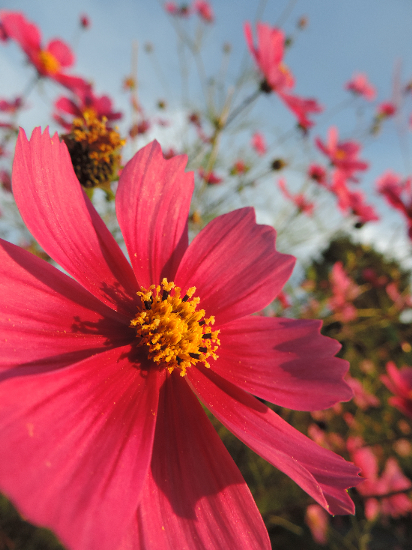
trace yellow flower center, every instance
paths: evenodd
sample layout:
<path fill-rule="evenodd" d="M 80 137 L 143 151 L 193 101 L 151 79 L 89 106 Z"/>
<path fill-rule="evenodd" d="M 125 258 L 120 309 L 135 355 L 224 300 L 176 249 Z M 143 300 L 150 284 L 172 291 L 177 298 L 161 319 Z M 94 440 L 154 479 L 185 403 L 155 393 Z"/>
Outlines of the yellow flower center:
<path fill-rule="evenodd" d="M 338 148 L 337 149 L 335 153 L 335 157 L 339 160 L 344 160 L 346 158 L 347 154 L 345 150 Z"/>
<path fill-rule="evenodd" d="M 50 52 L 43 50 L 39 53 L 40 62 L 45 72 L 53 74 L 57 73 L 60 69 L 60 63 Z"/>
<path fill-rule="evenodd" d="M 131 322 L 131 326 L 136 328 L 137 335 L 140 339 L 138 346 L 147 346 L 149 359 L 165 367 L 170 373 L 176 368 L 180 370 L 180 375 L 185 377 L 187 368 L 199 362 L 203 363 L 205 367 L 210 368 L 207 358 L 217 359 L 216 351 L 220 343 L 218 338 L 219 330 L 212 331 L 211 326 L 215 321 L 214 317 L 204 318 L 205 311 L 196 309 L 200 301 L 199 297 L 193 297 L 196 287 L 189 288 L 185 295 L 181 298 L 181 289 L 171 282 L 164 278 L 160 286 L 151 285 L 148 290 L 144 289 L 137 293 L 141 299 L 143 308 Z"/>
<path fill-rule="evenodd" d="M 108 127 L 106 118 L 99 119 L 94 110 L 89 108 L 83 112 L 83 117 L 74 118 L 70 133 L 62 136 L 68 148 L 76 175 L 83 186 L 88 189 L 99 186 L 109 191 L 110 182 L 115 178 L 120 162 L 120 150 L 125 143 L 116 130 Z"/>

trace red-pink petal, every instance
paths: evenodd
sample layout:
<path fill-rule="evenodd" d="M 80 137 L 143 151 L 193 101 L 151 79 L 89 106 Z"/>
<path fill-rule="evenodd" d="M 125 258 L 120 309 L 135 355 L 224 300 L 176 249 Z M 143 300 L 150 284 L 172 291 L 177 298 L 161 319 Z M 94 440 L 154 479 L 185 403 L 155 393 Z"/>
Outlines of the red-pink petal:
<path fill-rule="evenodd" d="M 50 54 L 54 56 L 62 67 L 68 67 L 74 64 L 75 59 L 73 54 L 71 50 L 67 44 L 58 39 L 50 41 L 46 49 Z"/>
<path fill-rule="evenodd" d="M 137 516 L 137 539 L 133 548 L 148 550 L 166 550 L 185 549 L 214 550 L 218 548 L 246 550 L 270 548 L 270 542 L 261 517 L 250 493 L 240 473 L 185 380 L 174 373 L 168 377 L 160 391 L 159 406 L 151 468 L 146 480 Z M 123 548 L 128 548 L 125 542 Z"/>
<path fill-rule="evenodd" d="M 184 255 L 176 276 L 176 284 L 186 290 L 193 286 L 197 287 L 195 295 L 200 297 L 200 307 L 205 310 L 207 315 L 214 315 L 219 325 L 260 310 L 266 306 L 276 297 L 291 274 L 295 260 L 292 256 L 279 253 L 275 249 L 276 232 L 272 227 L 256 224 L 254 208 L 243 208 L 215 218 L 197 235 Z"/>
<path fill-rule="evenodd" d="M 36 25 L 27 21 L 22 13 L 5 10 L 1 10 L 0 13 L 1 24 L 7 36 L 19 43 L 23 50 L 29 57 L 32 61 L 36 59 L 40 49 L 41 37 L 40 32 Z"/>
<path fill-rule="evenodd" d="M 0 239 L 0 328 L 1 357 L 0 370 L 18 366 L 43 365 L 45 369 L 60 367 L 73 363 L 99 352 L 128 343 L 133 336 L 133 330 L 128 328 L 130 319 L 110 309 L 88 292 L 75 281 L 46 262 L 18 247 Z"/>
<path fill-rule="evenodd" d="M 29 521 L 51 528 L 71 550 L 112 550 L 118 546 L 135 515 L 144 481 L 150 465 L 160 383 L 162 378 L 156 370 L 142 371 L 127 358 L 129 347 L 123 347 L 94 356 L 70 367 L 43 374 L 19 376 L 3 381 L 0 387 L 0 488 L 10 498 Z"/>
<path fill-rule="evenodd" d="M 223 379 L 209 369 L 190 368 L 187 376 L 190 383 L 202 401 L 222 423 L 253 450 L 290 477 L 321 505 L 332 514 L 354 513 L 354 504 L 345 490 L 356 485 L 362 480 L 356 475 L 359 469 L 332 452 L 321 447 L 292 427 L 257 399 Z"/>
<path fill-rule="evenodd" d="M 224 325 L 219 336 L 221 344 L 218 350 L 219 359 L 213 363 L 213 370 L 228 381 L 259 397 L 281 406 L 297 410 L 317 410 L 327 408 L 339 401 L 350 400 L 354 394 L 343 378 L 348 369 L 348 362 L 333 356 L 340 348 L 338 341 L 320 335 L 321 321 L 301 320 L 249 316 Z"/>
<path fill-rule="evenodd" d="M 193 173 L 184 173 L 187 158 L 184 154 L 165 161 L 159 144 L 154 141 L 139 151 L 126 165 L 121 175 L 116 198 L 116 208 L 118 220 L 122 231 L 136 277 L 141 285 L 145 287 L 159 283 L 163 277 L 173 280 L 177 267 L 188 245 L 188 231 L 187 227 L 190 202 L 194 186 Z"/>
<path fill-rule="evenodd" d="M 75 175 L 66 145 L 60 142 L 57 135 L 50 139 L 47 129 L 42 135 L 39 127 L 33 131 L 30 143 L 21 129 L 18 139 L 13 167 L 13 191 L 16 202 L 25 223 L 32 234 L 49 255 L 90 292 L 112 308 L 125 313 L 131 313 L 136 299 L 137 284 L 131 268 L 116 242 L 81 187 Z"/>

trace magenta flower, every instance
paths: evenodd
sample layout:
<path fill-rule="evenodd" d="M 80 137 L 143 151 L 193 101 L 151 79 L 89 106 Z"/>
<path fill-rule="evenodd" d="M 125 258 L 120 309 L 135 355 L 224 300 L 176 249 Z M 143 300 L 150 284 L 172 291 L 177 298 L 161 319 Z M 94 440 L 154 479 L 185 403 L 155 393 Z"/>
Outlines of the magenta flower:
<path fill-rule="evenodd" d="M 214 20 L 214 14 L 211 6 L 210 3 L 205 0 L 195 0 L 192 7 L 193 11 L 197 12 L 197 13 L 204 21 L 208 23 L 212 23 Z"/>
<path fill-rule="evenodd" d="M 294 77 L 283 61 L 285 42 L 285 37 L 283 31 L 263 23 L 257 23 L 257 46 L 254 45 L 252 31 L 250 23 L 246 22 L 244 26 L 244 31 L 247 44 L 252 56 L 263 75 L 264 80 L 261 84 L 262 91 L 268 92 L 273 91 L 277 93 L 280 98 L 293 113 L 297 117 L 298 123 L 305 130 L 311 127 L 314 123 L 308 118 L 308 114 L 321 112 L 322 108 L 315 99 L 305 98 L 290 93 L 295 84 Z"/>
<path fill-rule="evenodd" d="M 343 172 L 345 176 L 353 181 L 357 181 L 355 174 L 358 171 L 365 171 L 368 167 L 368 163 L 357 158 L 361 148 L 360 144 L 352 140 L 344 141 L 339 141 L 338 131 L 336 127 L 331 127 L 328 131 L 328 138 L 326 142 L 324 142 L 320 139 L 316 137 L 315 142 L 320 151 L 322 151 L 330 160 L 331 164 Z"/>
<path fill-rule="evenodd" d="M 22 131 L 17 142 L 13 173 L 13 192 L 23 219 L 36 240 L 71 277 L 15 245 L 1 241 L 1 334 L 3 363 L 0 387 L 0 487 L 30 521 L 51 527 L 71 550 L 215 548 L 270 549 L 269 537 L 248 488 L 199 403 L 198 397 L 225 426 L 260 455 L 287 474 L 332 514 L 353 513 L 354 506 L 345 488 L 358 484 L 357 468 L 303 436 L 251 394 L 292 409 L 307 410 L 326 408 L 353 395 L 343 379 L 348 363 L 334 356 L 340 344 L 319 334 L 320 322 L 253 316 L 277 296 L 293 268 L 294 258 L 275 251 L 275 230 L 255 223 L 253 208 L 244 208 L 216 218 L 188 245 L 188 215 L 194 174 L 184 172 L 185 155 L 165 160 L 156 141 L 141 149 L 125 167 L 120 177 L 116 199 L 117 215 L 131 262 L 131 266 L 78 183 L 65 145 L 36 128 L 29 142 Z"/>
<path fill-rule="evenodd" d="M 388 203 L 403 214 L 407 224 L 409 238 L 412 239 L 412 178 L 410 177 L 404 179 L 397 174 L 391 171 L 386 171 L 376 182 L 376 187 L 378 192 L 383 195 Z"/>
<path fill-rule="evenodd" d="M 353 452 L 353 460 L 362 470 L 362 475 L 367 479 L 357 487 L 358 492 L 366 498 L 365 507 L 365 515 L 368 520 L 373 520 L 379 514 L 396 518 L 407 514 L 412 511 L 412 502 L 407 493 L 409 489 L 412 489 L 412 483 L 403 473 L 394 457 L 390 457 L 386 462 L 384 470 L 380 476 L 378 474 L 378 462 L 375 455 L 370 447 L 364 447 Z M 383 495 L 405 490 L 405 492 L 382 498 Z"/>
<path fill-rule="evenodd" d="M 304 213 L 309 216 L 313 215 L 313 212 L 315 204 L 307 199 L 302 193 L 293 194 L 287 189 L 286 185 L 286 181 L 282 178 L 278 180 L 278 185 L 284 196 L 289 200 L 297 207 L 299 211 Z"/>
<path fill-rule="evenodd" d="M 252 135 L 251 144 L 253 148 L 259 156 L 263 156 L 266 152 L 267 150 L 266 141 L 263 135 L 264 134 L 258 133 L 260 132 L 256 132 Z"/>
<path fill-rule="evenodd" d="M 345 89 L 350 91 L 357 95 L 362 96 L 366 99 L 370 101 L 374 100 L 376 96 L 376 90 L 372 84 L 368 80 L 366 75 L 362 73 L 355 73 L 350 81 L 346 82 Z"/>
<path fill-rule="evenodd" d="M 0 20 L 2 28 L 9 39 L 13 39 L 19 44 L 29 60 L 37 70 L 38 74 L 43 77 L 47 77 L 74 91 L 83 90 L 88 88 L 89 84 L 79 77 L 66 74 L 63 70 L 73 65 L 74 61 L 74 56 L 69 46 L 59 39 L 51 40 L 44 49 L 41 44 L 41 35 L 39 30 L 35 24 L 28 22 L 22 13 L 5 10 L 0 10 Z"/>
<path fill-rule="evenodd" d="M 54 104 L 55 112 L 52 117 L 67 130 L 71 130 L 71 124 L 74 117 L 83 117 L 85 112 L 92 112 L 100 121 L 104 116 L 109 122 L 122 119 L 122 113 L 113 110 L 112 101 L 108 95 L 96 96 L 91 87 L 87 90 L 81 90 L 73 100 L 62 96 L 57 99 Z"/>
<path fill-rule="evenodd" d="M 402 369 L 398 370 L 393 362 L 391 361 L 386 364 L 387 376 L 383 375 L 381 378 L 386 387 L 395 395 L 389 399 L 389 403 L 400 410 L 404 414 L 411 418 L 412 418 L 412 367 L 408 367 L 404 366 Z"/>

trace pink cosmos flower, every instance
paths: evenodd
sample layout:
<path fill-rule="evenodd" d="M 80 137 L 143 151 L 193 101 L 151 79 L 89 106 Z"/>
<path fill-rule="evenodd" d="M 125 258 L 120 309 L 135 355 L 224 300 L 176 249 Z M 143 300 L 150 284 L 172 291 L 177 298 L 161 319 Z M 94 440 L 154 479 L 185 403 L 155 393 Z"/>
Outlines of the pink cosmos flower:
<path fill-rule="evenodd" d="M 338 131 L 336 127 L 331 127 L 328 132 L 328 140 L 325 142 L 318 138 L 314 139 L 318 148 L 329 158 L 332 165 L 341 170 L 347 177 L 353 181 L 357 181 L 354 176 L 357 171 L 365 171 L 368 167 L 368 163 L 359 159 L 358 157 L 361 147 L 358 143 L 352 140 L 343 142 L 338 140 Z"/>
<path fill-rule="evenodd" d="M 178 6 L 176 2 L 172 1 L 168 1 L 170 2 L 165 2 L 164 7 L 165 11 L 174 16 L 187 17 L 191 15 L 192 11 L 189 6 L 185 4 Z"/>
<path fill-rule="evenodd" d="M 264 81 L 261 85 L 261 89 L 266 92 L 274 91 L 297 117 L 299 125 L 304 129 L 310 128 L 314 123 L 306 116 L 310 113 L 318 113 L 322 111 L 322 107 L 313 99 L 302 98 L 291 93 L 295 83 L 293 75 L 283 62 L 285 37 L 281 30 L 262 23 L 257 23 L 257 46 L 254 45 L 250 23 L 246 22 L 244 26 L 245 35 L 248 47 L 256 63 L 264 77 Z"/>
<path fill-rule="evenodd" d="M 367 498 L 365 504 L 365 515 L 367 519 L 372 520 L 379 514 L 396 518 L 411 512 L 412 510 L 412 500 L 408 498 L 407 493 L 402 493 L 390 496 L 386 498 L 375 498 L 378 496 L 393 492 L 405 490 L 412 487 L 412 483 L 403 473 L 394 457 L 389 458 L 386 463 L 385 468 L 380 477 L 378 474 L 378 463 L 376 457 L 371 448 L 365 447 L 354 451 L 353 456 L 353 460 L 362 470 L 362 475 L 367 479 L 356 488 L 360 494 Z"/>
<path fill-rule="evenodd" d="M 319 113 L 323 111 L 322 107 L 315 99 L 309 98 L 302 98 L 280 90 L 278 93 L 279 96 L 296 116 L 299 125 L 303 130 L 307 130 L 314 125 L 314 122 L 308 118 L 308 114 L 315 113 Z"/>
<path fill-rule="evenodd" d="M 286 187 L 286 182 L 282 177 L 278 182 L 279 187 L 285 197 L 293 202 L 298 209 L 300 211 L 310 216 L 313 214 L 314 207 L 314 203 L 310 201 L 301 193 L 293 195 L 289 191 Z"/>
<path fill-rule="evenodd" d="M 357 311 L 352 302 L 361 292 L 361 288 L 352 281 L 345 272 L 342 262 L 336 262 L 333 266 L 330 275 L 331 288 L 333 295 L 328 301 L 328 305 L 334 313 L 336 318 L 344 322 L 349 322 L 357 317 Z"/>
<path fill-rule="evenodd" d="M 8 113 L 13 114 L 19 109 L 23 106 L 23 101 L 21 97 L 16 97 L 13 101 L 9 101 L 4 99 L 0 99 L 0 111 Z"/>
<path fill-rule="evenodd" d="M 80 17 L 80 24 L 82 28 L 86 29 L 90 27 L 91 26 L 91 22 L 89 17 L 85 14 L 82 14 Z"/>
<path fill-rule="evenodd" d="M 215 172 L 211 171 L 207 173 L 206 172 L 201 166 L 198 170 L 198 174 L 202 179 L 204 181 L 209 185 L 212 185 L 219 184 L 224 180 L 218 176 L 217 176 Z"/>
<path fill-rule="evenodd" d="M 308 169 L 307 173 L 310 178 L 314 180 L 320 185 L 326 187 L 327 187 L 327 173 L 324 167 L 320 165 L 316 164 L 311 164 Z"/>
<path fill-rule="evenodd" d="M 409 239 L 412 239 L 412 179 L 411 177 L 404 179 L 397 174 L 391 171 L 386 171 L 376 182 L 376 187 L 379 193 L 383 195 L 388 203 L 403 214 L 407 222 Z"/>
<path fill-rule="evenodd" d="M 316 504 L 312 504 L 307 507 L 305 517 L 305 522 L 310 529 L 313 539 L 318 543 L 322 545 L 327 544 L 327 531 L 329 519 L 328 520 L 328 515 L 323 508 Z"/>
<path fill-rule="evenodd" d="M 410 418 L 412 418 L 412 367 L 406 367 L 406 366 L 399 370 L 397 369 L 395 364 L 391 361 L 386 364 L 387 376 L 383 375 L 381 379 L 388 389 L 395 395 L 389 399 L 389 403 L 400 410 L 404 414 Z"/>
<path fill-rule="evenodd" d="M 345 89 L 350 91 L 357 95 L 363 96 L 366 99 L 370 101 L 374 100 L 376 96 L 376 90 L 372 84 L 368 80 L 366 75 L 362 73 L 355 73 L 350 81 L 346 82 Z"/>
<path fill-rule="evenodd" d="M 377 111 L 377 116 L 380 118 L 386 118 L 391 117 L 395 115 L 397 111 L 397 107 L 396 106 L 393 102 L 389 101 L 385 102 L 383 102 L 378 106 Z"/>
<path fill-rule="evenodd" d="M 334 356 L 340 344 L 319 334 L 321 322 L 253 316 L 277 296 L 293 270 L 294 258 L 275 251 L 275 230 L 255 223 L 253 208 L 245 208 L 217 217 L 188 245 L 188 215 L 194 184 L 192 173 L 185 173 L 186 155 L 165 160 L 156 141 L 141 149 L 122 170 L 116 197 L 117 214 L 130 260 L 130 264 L 77 181 L 65 144 L 36 128 L 29 142 L 21 130 L 17 143 L 13 169 L 13 192 L 22 217 L 37 242 L 71 277 L 17 246 L 0 240 L 2 373 L 0 387 L 0 490 L 9 496 L 29 521 L 50 527 L 71 550 L 102 550 L 200 548 L 270 549 L 269 538 L 247 486 L 200 405 L 198 397 L 226 427 L 259 454 L 292 478 L 331 514 L 354 513 L 353 504 L 345 489 L 358 483 L 357 468 L 299 433 L 253 395 L 292 409 L 310 410 L 328 407 L 352 394 L 343 379 L 348 363 Z"/>
<path fill-rule="evenodd" d="M 259 156 L 263 156 L 266 152 L 267 151 L 266 142 L 264 137 L 263 134 L 259 133 L 260 132 L 255 132 L 252 137 L 251 142 L 251 144 L 253 148 Z"/>
<path fill-rule="evenodd" d="M 204 21 L 208 23 L 212 23 L 214 20 L 214 14 L 211 6 L 210 3 L 205 0 L 196 0 L 193 4 L 193 9 Z"/>
<path fill-rule="evenodd" d="M 354 392 L 354 401 L 357 406 L 362 410 L 366 410 L 370 407 L 376 407 L 380 405 L 379 399 L 374 395 L 366 391 L 362 383 L 358 379 L 347 376 L 345 379 L 348 384 Z"/>
<path fill-rule="evenodd" d="M 80 91 L 73 100 L 66 97 L 59 97 L 54 104 L 55 112 L 52 117 L 67 130 L 71 130 L 71 124 L 74 117 L 82 117 L 86 111 L 91 111 L 95 114 L 97 118 L 102 119 L 104 116 L 108 122 L 121 119 L 122 113 L 113 110 L 112 101 L 107 95 L 100 96 L 96 96 L 91 88 L 89 89 Z M 71 116 L 67 118 L 67 114 Z"/>
<path fill-rule="evenodd" d="M 74 56 L 70 48 L 65 43 L 58 39 L 51 40 L 44 49 L 41 45 L 41 37 L 39 29 L 32 23 L 26 20 L 22 13 L 5 10 L 1 10 L 0 15 L 1 25 L 8 38 L 15 40 L 21 47 L 27 56 L 29 60 L 37 70 L 39 75 L 43 77 L 47 77 L 74 91 L 87 89 L 90 85 L 80 77 L 68 75 L 63 71 L 74 64 Z"/>

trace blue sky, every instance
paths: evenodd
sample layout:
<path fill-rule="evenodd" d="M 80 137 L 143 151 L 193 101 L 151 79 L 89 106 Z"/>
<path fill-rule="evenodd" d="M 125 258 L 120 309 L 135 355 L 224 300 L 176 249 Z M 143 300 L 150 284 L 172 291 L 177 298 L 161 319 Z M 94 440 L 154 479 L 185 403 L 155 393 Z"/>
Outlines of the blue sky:
<path fill-rule="evenodd" d="M 328 110 L 348 99 L 349 95 L 342 87 L 355 71 L 365 72 L 378 91 L 378 101 L 392 98 L 395 65 L 404 83 L 412 79 L 412 2 L 408 0 L 299 0 L 292 2 L 285 0 L 269 0 L 265 2 L 246 0 L 211 0 L 217 23 L 205 27 L 203 58 L 207 76 L 213 75 L 220 65 L 223 43 L 230 42 L 232 50 L 227 81 L 235 79 L 243 68 L 254 70 L 244 42 L 243 25 L 245 21 L 255 21 L 257 10 L 261 15 L 259 19 L 274 25 L 281 23 L 287 34 L 294 33 L 297 19 L 304 14 L 308 19 L 308 28 L 299 34 L 292 48 L 288 51 L 286 60 L 296 79 L 296 93 L 305 96 L 314 96 Z M 44 40 L 59 36 L 70 43 L 76 42 L 77 62 L 73 72 L 93 80 L 98 93 L 107 93 L 114 98 L 116 106 L 128 110 L 127 96 L 121 91 L 122 80 L 130 72 L 132 43 L 137 40 L 139 47 L 138 77 L 140 100 L 150 113 L 159 99 L 167 99 L 171 109 L 179 109 L 181 94 L 176 33 L 160 2 L 152 0 L 35 0 L 2 0 L 1 8 L 20 10 L 41 28 Z M 406 175 L 411 169 L 409 131 L 400 132 L 395 121 L 388 121 L 377 141 L 367 140 L 363 155 L 372 165 L 362 185 L 370 192 L 377 176 L 389 168 Z M 35 72 L 22 66 L 24 56 L 15 44 L 0 45 L 0 98 L 20 93 Z M 275 97 L 261 97 L 253 110 L 257 125 L 269 135 L 272 127 L 289 129 L 295 121 Z M 32 92 L 29 103 L 36 108 L 25 112 L 19 122 L 29 133 L 33 126 L 50 122 L 50 100 L 60 93 L 56 86 L 45 85 L 41 93 Z M 327 114 L 317 118 L 319 122 L 311 135 L 325 136 L 328 125 L 336 124 L 343 138 L 356 135 L 356 122 L 353 109 L 331 117 Z M 83 12 L 91 18 L 91 28 L 78 37 L 78 19 Z M 190 100 L 194 105 L 202 99 L 197 83 L 190 86 Z M 359 100 L 357 105 L 367 119 L 372 114 L 373 107 Z M 148 56 L 143 47 L 148 41 L 155 46 L 154 55 Z M 195 20 L 186 23 L 190 32 L 195 31 Z M 412 111 L 412 93 L 404 112 Z M 287 148 L 282 154 L 289 155 Z"/>

